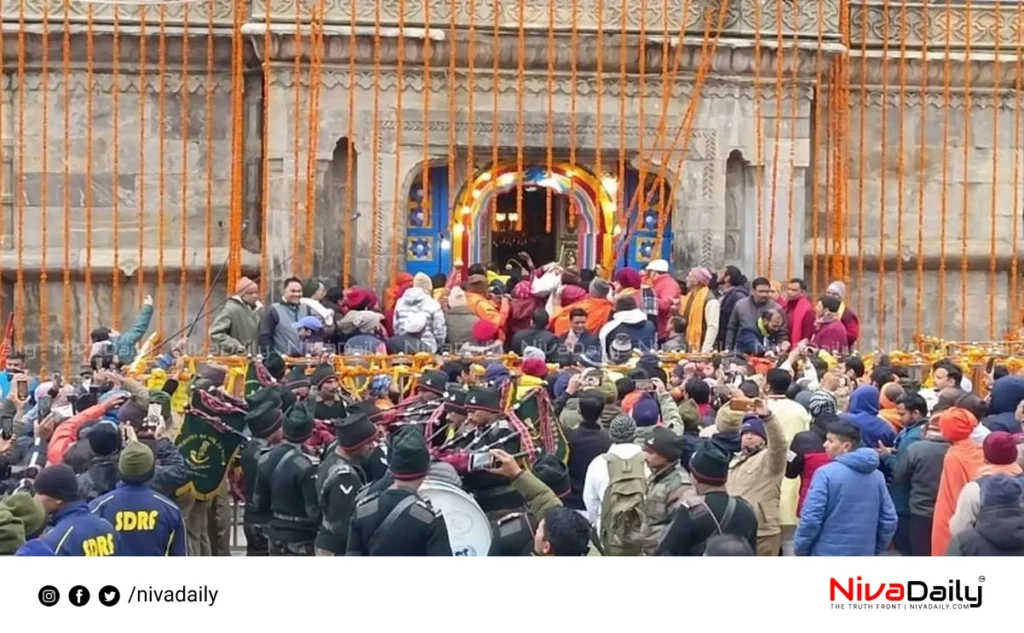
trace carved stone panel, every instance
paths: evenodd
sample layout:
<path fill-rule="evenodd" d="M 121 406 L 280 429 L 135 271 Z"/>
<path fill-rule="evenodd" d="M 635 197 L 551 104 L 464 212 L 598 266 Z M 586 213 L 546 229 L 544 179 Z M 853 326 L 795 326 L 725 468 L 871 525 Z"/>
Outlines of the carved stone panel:
<path fill-rule="evenodd" d="M 687 33 L 699 35 L 705 31 L 705 18 L 717 24 L 722 0 L 707 0 L 703 2 L 670 2 L 665 13 L 663 3 L 628 0 L 619 3 L 596 0 L 580 0 L 572 4 L 555 0 L 525 0 L 522 9 L 517 2 L 483 2 L 479 0 L 454 3 L 446 0 L 434 0 L 428 3 L 409 3 L 398 0 L 355 0 L 355 16 L 350 0 L 327 0 L 323 3 L 325 23 L 375 25 L 378 3 L 380 24 L 390 26 L 422 26 L 429 23 L 434 28 L 449 28 L 453 6 L 455 26 L 462 27 L 472 24 L 492 26 L 495 22 L 495 10 L 500 29 L 516 29 L 521 23 L 529 30 L 547 29 L 552 20 L 552 2 L 554 23 L 559 30 L 575 23 L 578 31 L 621 32 L 623 23 L 628 32 L 663 30 L 666 23 L 675 36 L 685 19 Z M 819 3 L 800 0 L 729 0 L 723 22 L 723 31 L 732 33 L 775 32 L 780 8 L 783 35 L 796 33 L 816 37 L 820 31 L 831 38 L 839 36 L 840 0 L 824 0 L 819 11 Z M 252 0 L 252 21 L 264 20 L 269 7 L 272 20 L 294 21 L 296 9 L 307 21 L 317 4 L 316 0 Z"/>

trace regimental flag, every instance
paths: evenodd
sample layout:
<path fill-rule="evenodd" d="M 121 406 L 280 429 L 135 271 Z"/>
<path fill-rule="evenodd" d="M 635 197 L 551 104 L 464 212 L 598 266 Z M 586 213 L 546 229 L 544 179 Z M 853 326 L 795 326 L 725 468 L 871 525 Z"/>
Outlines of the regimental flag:
<path fill-rule="evenodd" d="M 235 403 L 223 399 L 214 393 L 198 391 L 193 393 L 191 405 L 186 414 L 176 445 L 190 470 L 190 480 L 177 491 L 178 497 L 190 493 L 199 501 L 210 500 L 217 495 L 238 452 L 247 439 L 243 433 L 245 410 Z"/>

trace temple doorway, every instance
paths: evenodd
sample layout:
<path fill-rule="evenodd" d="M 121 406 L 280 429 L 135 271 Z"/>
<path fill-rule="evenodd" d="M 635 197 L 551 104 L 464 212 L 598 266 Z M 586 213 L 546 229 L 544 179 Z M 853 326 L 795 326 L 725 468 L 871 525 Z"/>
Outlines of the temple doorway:
<path fill-rule="evenodd" d="M 523 217 L 520 224 L 517 211 L 517 193 L 515 188 L 497 196 L 491 223 L 491 259 L 501 270 L 510 259 L 519 259 L 519 252 L 528 252 L 536 266 L 540 266 L 557 259 L 560 230 L 559 218 L 563 216 L 568 203 L 568 197 L 551 191 L 551 230 L 547 230 L 548 190 L 542 187 L 528 186 L 523 188 L 521 209 Z"/>

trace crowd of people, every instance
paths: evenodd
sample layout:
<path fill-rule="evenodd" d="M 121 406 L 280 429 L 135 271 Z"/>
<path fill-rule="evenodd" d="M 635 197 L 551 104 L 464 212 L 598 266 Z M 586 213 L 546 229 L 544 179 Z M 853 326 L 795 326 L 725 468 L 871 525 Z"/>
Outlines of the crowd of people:
<path fill-rule="evenodd" d="M 1024 555 L 1023 446 L 1024 379 L 994 365 L 983 399 L 955 363 L 945 360 L 933 366 L 928 387 L 879 356 L 869 368 L 854 352 L 860 328 L 839 281 L 813 300 L 799 278 L 783 286 L 760 277 L 749 283 L 739 269 L 694 269 L 680 282 L 659 259 L 642 271 L 536 267 L 523 255 L 500 271 L 476 264 L 459 278 L 400 274 L 381 299 L 367 287 L 330 288 L 315 280 L 286 279 L 279 300 L 263 306 L 258 285 L 244 277 L 213 319 L 208 335 L 215 354 L 251 357 L 244 399 L 226 389 L 227 367 L 202 362 L 195 376 L 184 376 L 184 340 L 146 361 L 167 378 L 154 387 L 128 371 L 155 310 L 149 298 L 131 331 L 94 330 L 89 364 L 75 377 L 31 375 L 21 354 L 10 353 L 0 377 L 0 555 L 229 555 L 230 505 L 242 502 L 247 556 L 467 555 L 424 490 L 440 485 L 459 491 L 486 519 L 488 555 L 669 555 Z M 383 374 L 366 377 L 356 396 L 330 362 L 330 355 L 426 355 L 432 360 L 411 384 Z"/>

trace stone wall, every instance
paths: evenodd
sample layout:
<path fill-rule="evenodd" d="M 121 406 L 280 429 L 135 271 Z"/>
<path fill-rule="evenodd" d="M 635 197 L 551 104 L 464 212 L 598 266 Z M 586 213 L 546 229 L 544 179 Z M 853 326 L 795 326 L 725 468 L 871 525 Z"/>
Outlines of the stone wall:
<path fill-rule="evenodd" d="M 27 67 L 22 75 L 10 64 L 5 64 L 2 118 L 4 149 L 2 248 L 0 253 L 5 311 L 16 303 L 16 267 L 23 268 L 23 335 L 26 342 L 52 344 L 47 356 L 54 362 L 63 363 L 63 342 L 87 340 L 90 329 L 102 325 L 126 327 L 134 316 L 141 297 L 136 297 L 137 276 L 144 275 L 143 294 L 153 294 L 160 314 L 152 328 L 168 335 L 183 326 L 182 306 L 189 319 L 204 298 L 207 261 L 215 272 L 226 258 L 230 201 L 231 130 L 229 73 L 230 53 L 219 52 L 214 74 L 206 73 L 205 38 L 195 38 L 187 76 L 182 71 L 181 38 L 167 41 L 166 70 L 160 77 L 158 38 L 148 38 L 145 77 L 139 72 L 139 39 L 122 35 L 119 44 L 122 60 L 115 78 L 110 62 L 112 39 L 96 37 L 94 56 L 109 60 L 88 72 L 81 58 L 62 69 L 59 37 L 50 37 L 48 72 L 42 70 L 42 40 L 36 36 L 26 37 Z M 119 297 L 113 297 L 113 271 L 119 270 Z M 75 51 L 85 42 L 77 34 L 70 44 Z M 45 342 L 43 329 L 38 313 L 46 313 Z M 71 272 L 65 285 L 64 268 Z M 87 285 L 85 270 L 92 271 Z M 186 287 L 180 287 L 184 270 Z"/>

